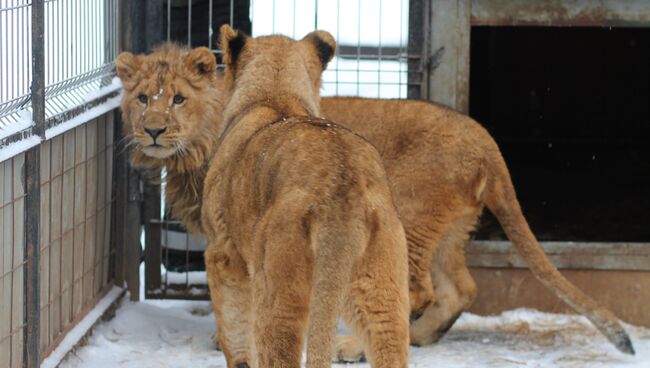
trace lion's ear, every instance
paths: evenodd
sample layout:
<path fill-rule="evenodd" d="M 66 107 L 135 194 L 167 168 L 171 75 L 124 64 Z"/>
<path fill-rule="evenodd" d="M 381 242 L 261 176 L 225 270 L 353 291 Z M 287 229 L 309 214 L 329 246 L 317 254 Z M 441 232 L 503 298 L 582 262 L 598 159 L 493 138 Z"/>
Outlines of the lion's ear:
<path fill-rule="evenodd" d="M 204 47 L 197 47 L 199 48 L 192 49 L 186 57 L 186 62 L 189 69 L 194 71 L 198 74 L 202 76 L 209 75 L 213 74 L 216 69 L 216 59 L 213 53 L 208 48 Z"/>
<path fill-rule="evenodd" d="M 135 75 L 142 65 L 143 59 L 143 55 L 134 55 L 129 52 L 121 52 L 118 56 L 115 62 L 116 70 L 118 77 L 124 82 L 128 81 Z"/>
<path fill-rule="evenodd" d="M 223 24 L 220 29 L 220 49 L 224 52 L 223 59 L 225 65 L 232 68 L 237 62 L 243 48 L 248 40 L 247 36 L 241 32 L 232 28 L 227 24 Z"/>
<path fill-rule="evenodd" d="M 333 58 L 336 48 L 336 42 L 334 38 L 330 33 L 325 31 L 318 30 L 310 33 L 305 36 L 300 42 L 308 42 L 312 44 L 316 51 L 318 57 L 324 70 L 329 62 Z"/>

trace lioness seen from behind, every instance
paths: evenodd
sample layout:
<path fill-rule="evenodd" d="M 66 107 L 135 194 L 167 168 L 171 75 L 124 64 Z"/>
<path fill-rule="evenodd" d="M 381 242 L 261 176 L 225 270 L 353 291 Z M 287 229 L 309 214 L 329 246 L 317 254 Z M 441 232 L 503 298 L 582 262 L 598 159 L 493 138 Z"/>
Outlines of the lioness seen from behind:
<path fill-rule="evenodd" d="M 318 117 L 320 76 L 335 51 L 335 42 L 327 32 L 314 32 L 297 42 L 283 36 L 269 36 L 252 39 L 224 25 L 221 29 L 221 46 L 224 52 L 225 74 L 225 107 L 218 147 L 208 169 L 203 196 L 202 225 L 208 241 L 205 258 L 211 295 L 216 312 L 221 344 L 230 366 L 256 361 L 262 367 L 299 367 L 304 336 L 307 331 L 307 367 L 330 367 L 335 330 L 340 314 L 363 340 L 373 367 L 406 367 L 408 351 L 408 270 L 406 242 L 379 155 L 366 140 L 346 129 Z"/>

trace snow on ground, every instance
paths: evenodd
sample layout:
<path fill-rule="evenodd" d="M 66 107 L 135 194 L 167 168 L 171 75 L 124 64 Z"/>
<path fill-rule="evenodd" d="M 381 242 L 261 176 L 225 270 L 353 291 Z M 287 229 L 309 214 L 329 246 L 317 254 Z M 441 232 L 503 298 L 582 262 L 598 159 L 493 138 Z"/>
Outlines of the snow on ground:
<path fill-rule="evenodd" d="M 522 308 L 493 317 L 483 317 L 467 313 L 462 316 L 450 331 L 439 343 L 430 346 L 410 349 L 410 367 L 650 367 L 650 329 L 626 325 L 637 351 L 637 356 L 628 356 L 618 352 L 582 317 L 543 313 Z M 211 338 L 214 328 L 214 322 L 210 302 L 169 301 L 124 302 L 118 310 L 115 318 L 96 327 L 86 346 L 75 351 L 61 364 L 61 368 L 90 367 L 94 368 L 113 367 L 184 367 L 195 366 L 216 368 L 226 366 L 223 354 L 212 349 Z M 369 364 L 350 364 L 349 367 L 369 367 Z"/>

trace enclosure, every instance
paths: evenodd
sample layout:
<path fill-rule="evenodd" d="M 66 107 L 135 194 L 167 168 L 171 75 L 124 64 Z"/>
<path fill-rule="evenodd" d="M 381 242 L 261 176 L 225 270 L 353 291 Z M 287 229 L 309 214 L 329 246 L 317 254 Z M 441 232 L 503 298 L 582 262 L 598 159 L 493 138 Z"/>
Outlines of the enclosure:
<path fill-rule="evenodd" d="M 645 192 L 650 176 L 648 88 L 650 79 L 643 60 L 647 60 L 650 7 L 644 1 L 588 1 L 568 2 L 456 1 L 410 1 L 294 2 L 288 1 L 250 2 L 250 17 L 245 13 L 246 2 L 238 2 L 228 21 L 253 35 L 277 32 L 297 37 L 317 27 L 330 30 L 339 42 L 338 54 L 324 74 L 323 95 L 354 95 L 384 98 L 419 98 L 433 100 L 469 114 L 486 127 L 498 143 L 510 168 L 526 218 L 548 254 L 572 281 L 629 321 L 648 325 L 650 321 L 643 305 L 647 291 L 650 248 L 646 209 L 650 198 Z M 479 284 L 479 299 L 474 305 L 475 312 L 494 313 L 523 305 L 554 311 L 567 311 L 524 267 L 494 217 L 486 212 L 468 249 L 468 261 Z M 205 244 L 185 233 L 178 222 L 160 215 L 161 199 L 152 187 L 145 194 L 146 264 L 145 294 L 147 298 L 207 298 L 201 252 Z M 207 14 L 216 14 L 219 6 L 228 9 L 228 3 L 169 4 L 161 10 L 164 21 L 153 37 L 215 48 L 217 35 L 209 32 Z M 624 297 L 640 301 L 624 307 L 616 302 Z M 201 6 L 199 18 L 191 17 L 193 6 Z"/>
<path fill-rule="evenodd" d="M 118 240 L 115 216 L 125 205 L 117 199 L 116 181 L 123 180 L 126 162 L 115 147 L 119 135 L 116 108 L 119 104 L 119 85 L 113 84 L 113 61 L 118 51 L 118 1 L 33 1 L 16 0 L 0 2 L 0 186 L 0 220 L 2 224 L 0 256 L 0 367 L 37 366 L 100 299 L 116 284 L 122 285 L 121 256 L 122 242 Z M 120 179 L 117 168 L 121 162 L 123 171 Z"/>
<path fill-rule="evenodd" d="M 164 188 L 152 184 L 128 166 L 128 151 L 122 138 L 119 109 L 120 85 L 115 76 L 113 61 L 120 51 L 144 53 L 165 40 L 210 48 L 219 59 L 217 28 L 227 22 L 253 36 L 275 32 L 298 38 L 315 29 L 329 30 L 338 41 L 337 55 L 324 74 L 322 94 L 384 98 L 411 98 L 435 101 L 470 115 L 487 128 L 503 152 L 528 221 L 552 260 L 572 282 L 628 322 L 650 327 L 646 305 L 650 299 L 650 234 L 648 223 L 650 164 L 650 3 L 643 0 L 570 1 L 456 0 L 242 0 L 92 0 L 0 0 L 0 304 L 0 367 L 37 366 L 114 286 L 127 288 L 131 299 L 208 299 L 202 259 L 203 241 L 187 234 L 165 209 Z M 564 306 L 536 281 L 512 249 L 494 218 L 485 214 L 466 253 L 480 291 L 472 311 L 483 314 L 524 306 L 547 311 L 565 311 Z M 140 259 L 144 260 L 144 278 L 140 280 Z"/>

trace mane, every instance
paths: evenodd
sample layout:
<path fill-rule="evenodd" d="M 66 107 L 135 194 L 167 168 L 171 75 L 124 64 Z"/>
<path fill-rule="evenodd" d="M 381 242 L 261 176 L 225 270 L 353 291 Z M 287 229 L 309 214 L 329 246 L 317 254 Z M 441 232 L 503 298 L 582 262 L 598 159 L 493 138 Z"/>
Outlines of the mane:
<path fill-rule="evenodd" d="M 203 185 L 209 163 L 216 149 L 218 133 L 223 106 L 216 93 L 202 94 L 206 100 L 207 114 L 196 114 L 192 117 L 205 121 L 190 141 L 183 142 L 176 154 L 164 159 L 157 159 L 145 155 L 136 144 L 131 150 L 130 164 L 142 171 L 145 178 L 155 185 L 160 185 L 163 181 L 166 187 L 165 198 L 168 207 L 173 218 L 178 220 L 192 233 L 196 235 L 202 235 L 200 216 Z M 154 49 L 154 52 L 146 57 L 144 72 L 148 76 L 157 74 L 172 73 L 180 78 L 184 78 L 194 85 L 211 90 L 219 91 L 222 87 L 221 75 L 216 73 L 211 82 L 206 78 L 196 78 L 180 60 L 192 50 L 187 47 L 172 43 L 164 43 Z M 162 168 L 167 172 L 165 176 L 161 177 Z"/>

